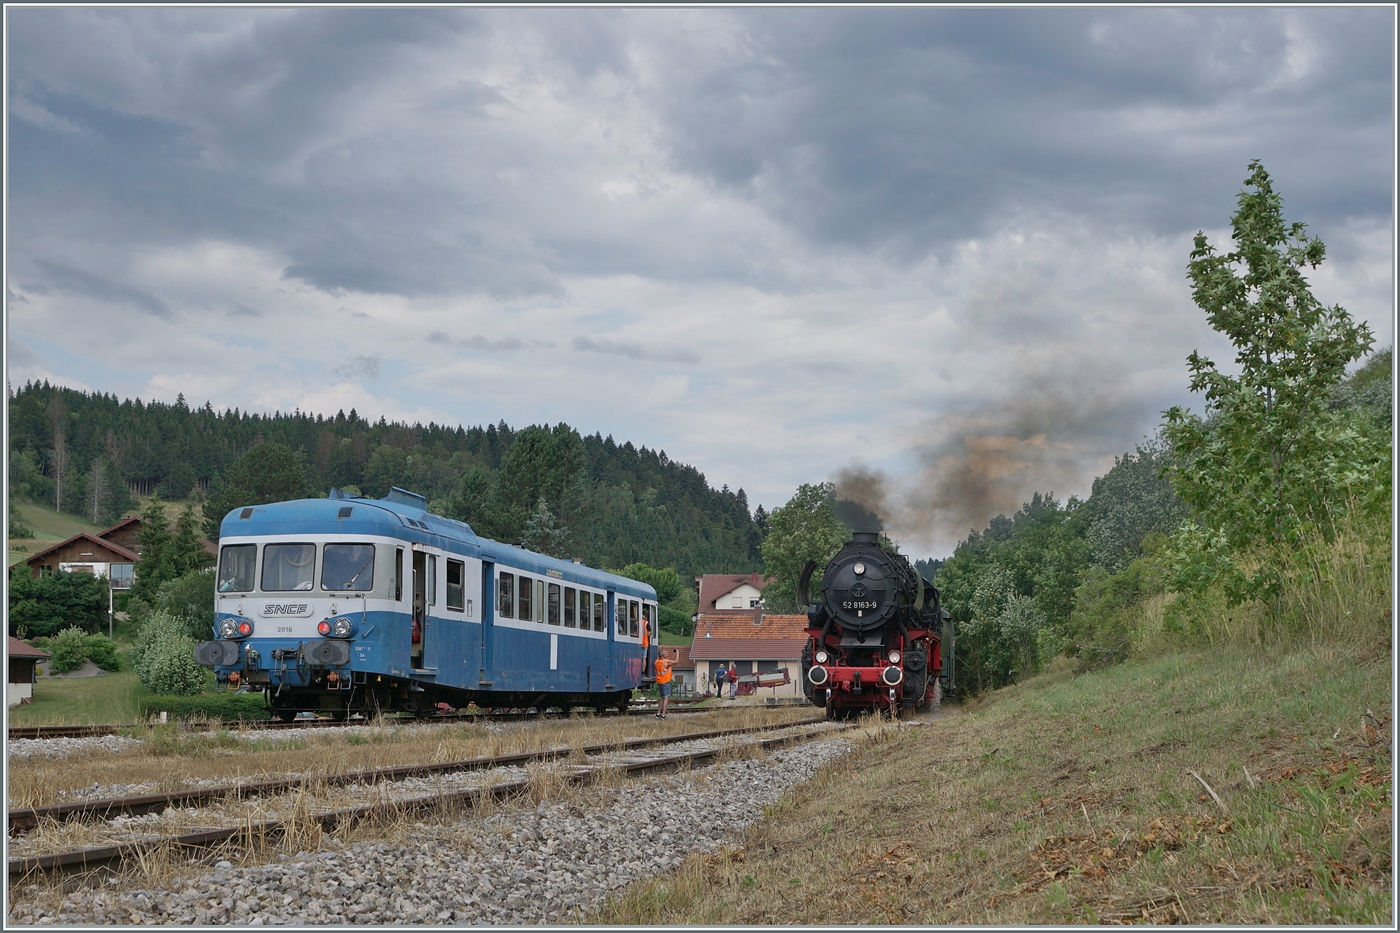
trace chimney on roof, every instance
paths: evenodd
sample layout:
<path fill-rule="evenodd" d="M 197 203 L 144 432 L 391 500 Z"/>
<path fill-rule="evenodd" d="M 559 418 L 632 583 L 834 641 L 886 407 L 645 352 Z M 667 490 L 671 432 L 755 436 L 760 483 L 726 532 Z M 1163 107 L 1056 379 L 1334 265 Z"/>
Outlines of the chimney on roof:
<path fill-rule="evenodd" d="M 753 610 L 753 624 L 757 626 L 761 625 L 763 616 L 761 607 L 756 606 Z"/>

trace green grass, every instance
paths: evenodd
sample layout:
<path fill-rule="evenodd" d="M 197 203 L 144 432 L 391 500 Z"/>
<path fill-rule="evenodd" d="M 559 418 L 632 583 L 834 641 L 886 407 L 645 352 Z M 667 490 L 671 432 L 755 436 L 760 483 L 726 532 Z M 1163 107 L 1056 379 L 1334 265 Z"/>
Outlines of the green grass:
<path fill-rule="evenodd" d="M 659 644 L 666 646 L 690 646 L 693 642 L 693 637 L 689 636 L 679 635 L 663 629 L 659 632 Z"/>
<path fill-rule="evenodd" d="M 13 505 L 21 523 L 34 530 L 35 536 L 31 538 L 13 539 L 8 542 L 8 567 L 22 561 L 53 544 L 83 532 L 94 534 L 105 529 L 72 515 L 61 513 L 34 503 L 17 502 Z"/>
<path fill-rule="evenodd" d="M 150 695 L 139 682 L 133 670 L 124 670 L 90 678 L 40 677 L 34 686 L 34 702 L 9 708 L 9 722 L 13 725 L 96 724 L 123 724 L 138 721 L 137 704 L 141 698 Z"/>
<path fill-rule="evenodd" d="M 1239 646 L 1181 652 L 1078 675 L 1067 665 L 969 704 L 952 714 L 870 744 L 771 807 L 736 850 L 690 860 L 682 870 L 629 889 L 590 921 L 617 924 L 735 925 L 800 924 L 1054 925 L 1122 922 L 1217 924 L 1391 924 L 1392 767 L 1386 741 L 1392 712 L 1390 638 L 1380 629 L 1370 639 L 1330 645 L 1298 642 L 1264 653 Z M 1219 807 L 1195 775 L 1205 780 L 1227 809 Z M 794 881 L 793 858 L 804 868 Z"/>

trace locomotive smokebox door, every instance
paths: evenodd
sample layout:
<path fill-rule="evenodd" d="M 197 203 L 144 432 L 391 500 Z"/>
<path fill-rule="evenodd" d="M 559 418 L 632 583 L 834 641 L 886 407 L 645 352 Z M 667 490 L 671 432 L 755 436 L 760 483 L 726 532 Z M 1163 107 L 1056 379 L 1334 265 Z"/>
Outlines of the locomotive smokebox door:
<path fill-rule="evenodd" d="M 940 674 L 940 681 L 944 695 L 950 694 L 954 687 L 955 648 L 954 643 L 954 626 L 949 611 L 941 608 L 940 612 L 942 619 L 940 651 L 942 667 Z"/>

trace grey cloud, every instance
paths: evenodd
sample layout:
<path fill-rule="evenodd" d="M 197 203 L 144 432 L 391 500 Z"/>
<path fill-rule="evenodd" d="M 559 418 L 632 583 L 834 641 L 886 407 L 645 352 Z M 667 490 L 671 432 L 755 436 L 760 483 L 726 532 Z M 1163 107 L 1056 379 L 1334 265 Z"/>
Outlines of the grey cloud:
<path fill-rule="evenodd" d="M 525 341 L 515 337 L 508 337 L 495 340 L 491 340 L 479 334 L 461 340 L 461 345 L 472 349 L 490 352 L 498 352 L 522 350 L 526 345 Z"/>
<path fill-rule="evenodd" d="M 425 338 L 428 343 L 449 343 L 451 338 L 443 331 L 434 329 L 428 332 Z"/>
<path fill-rule="evenodd" d="M 693 351 L 682 348 L 665 348 L 645 346 L 637 343 L 579 336 L 570 341 L 573 350 L 623 356 L 630 359 L 664 362 L 693 363 L 699 362 L 699 355 Z"/>
<path fill-rule="evenodd" d="M 234 316 L 241 317 L 252 317 L 259 318 L 264 316 L 261 311 L 251 308 L 241 304 L 236 304 L 229 313 Z"/>
<path fill-rule="evenodd" d="M 335 372 L 345 378 L 350 379 L 364 376 L 372 380 L 379 378 L 380 360 L 377 356 L 358 355 L 353 357 L 345 363 L 335 368 Z"/>
<path fill-rule="evenodd" d="M 16 292 L 7 286 L 7 295 L 8 299 L 11 303 L 24 304 L 28 304 L 29 300 L 23 295 Z"/>
<path fill-rule="evenodd" d="M 101 301 L 128 305 L 162 320 L 173 321 L 176 315 L 164 301 L 144 290 L 108 279 L 100 275 L 82 270 L 63 263 L 36 259 L 35 264 L 47 277 L 51 286 L 57 290 Z"/>

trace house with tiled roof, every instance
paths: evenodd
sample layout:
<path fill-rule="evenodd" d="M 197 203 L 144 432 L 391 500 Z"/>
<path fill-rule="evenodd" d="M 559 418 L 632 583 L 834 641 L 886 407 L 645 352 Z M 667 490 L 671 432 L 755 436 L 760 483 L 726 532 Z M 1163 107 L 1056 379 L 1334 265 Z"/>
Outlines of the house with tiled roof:
<path fill-rule="evenodd" d="M 109 578 L 116 589 L 129 588 L 138 554 L 117 543 L 92 534 L 80 533 L 40 551 L 27 559 L 26 564 L 33 577 L 59 572 L 88 573 Z"/>
<path fill-rule="evenodd" d="M 49 659 L 51 655 L 12 636 L 8 636 L 6 652 L 8 672 L 7 695 L 7 706 L 13 706 L 32 701 L 34 685 L 36 681 L 36 667 L 39 662 Z"/>
<path fill-rule="evenodd" d="M 706 574 L 695 578 L 698 589 L 698 613 L 703 614 L 713 612 L 751 611 L 761 605 L 761 590 L 770 580 L 759 573 L 740 574 Z"/>
<path fill-rule="evenodd" d="M 808 621 L 806 615 L 787 615 L 764 613 L 759 607 L 745 612 L 700 612 L 689 657 L 695 663 L 695 675 L 702 690 L 713 689 L 715 669 L 737 667 L 741 677 L 752 679 L 753 675 L 780 673 L 786 671 L 789 683 L 774 687 L 766 686 L 758 688 L 757 693 L 764 696 L 802 696 L 801 673 L 801 655 L 808 639 L 805 631 Z"/>

